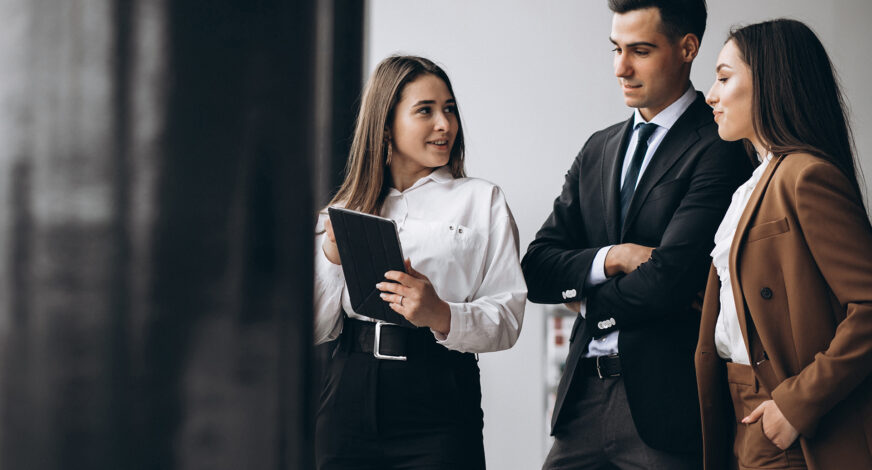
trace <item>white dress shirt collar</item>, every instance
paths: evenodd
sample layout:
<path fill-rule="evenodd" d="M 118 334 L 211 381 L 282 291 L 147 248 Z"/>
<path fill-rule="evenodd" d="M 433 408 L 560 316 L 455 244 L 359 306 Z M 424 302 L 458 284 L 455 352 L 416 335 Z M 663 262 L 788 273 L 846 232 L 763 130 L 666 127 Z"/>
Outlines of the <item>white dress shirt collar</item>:
<path fill-rule="evenodd" d="M 664 128 L 668 131 L 688 108 L 696 98 L 696 91 L 691 83 L 683 95 L 652 118 L 651 121 L 646 121 L 642 116 L 638 108 L 635 109 L 634 116 L 634 127 L 641 123 L 649 122 Z"/>

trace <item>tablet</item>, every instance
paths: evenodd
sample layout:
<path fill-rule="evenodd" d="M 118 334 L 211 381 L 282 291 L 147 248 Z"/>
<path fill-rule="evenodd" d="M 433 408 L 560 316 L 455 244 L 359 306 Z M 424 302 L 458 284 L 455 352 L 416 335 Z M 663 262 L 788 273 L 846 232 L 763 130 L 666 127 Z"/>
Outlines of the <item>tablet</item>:
<path fill-rule="evenodd" d="M 333 229 L 352 306 L 355 313 L 376 319 L 408 327 L 416 327 L 390 308 L 388 303 L 380 297 L 381 291 L 374 285 L 385 280 L 384 275 L 387 271 L 395 270 L 405 272 L 404 259 L 395 222 L 389 219 L 356 211 L 331 206 L 328 211 Z"/>

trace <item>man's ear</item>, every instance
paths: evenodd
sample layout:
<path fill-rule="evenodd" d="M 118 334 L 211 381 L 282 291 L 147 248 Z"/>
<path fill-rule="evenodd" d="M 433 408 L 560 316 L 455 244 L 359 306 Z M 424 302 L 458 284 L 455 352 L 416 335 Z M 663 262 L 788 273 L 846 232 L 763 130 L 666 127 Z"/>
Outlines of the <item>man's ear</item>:
<path fill-rule="evenodd" d="M 680 39 L 679 44 L 683 60 L 687 63 L 689 63 L 693 61 L 699 52 L 700 42 L 698 37 L 695 34 L 689 33 Z"/>

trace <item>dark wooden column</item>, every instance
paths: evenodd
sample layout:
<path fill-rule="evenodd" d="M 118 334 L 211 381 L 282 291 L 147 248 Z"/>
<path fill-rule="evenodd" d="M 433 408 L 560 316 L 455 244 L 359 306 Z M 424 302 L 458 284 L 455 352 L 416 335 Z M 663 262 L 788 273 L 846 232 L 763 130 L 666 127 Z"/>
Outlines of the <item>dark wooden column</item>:
<path fill-rule="evenodd" d="M 9 22 L 0 45 L 0 116 L 0 295 L 0 468 L 21 469 L 311 469 L 314 407 L 311 339 L 312 237 L 318 147 L 317 116 L 316 63 L 333 54 L 317 44 L 316 0 L 127 1 L 123 0 L 19 0 L 5 2 L 0 11 Z"/>

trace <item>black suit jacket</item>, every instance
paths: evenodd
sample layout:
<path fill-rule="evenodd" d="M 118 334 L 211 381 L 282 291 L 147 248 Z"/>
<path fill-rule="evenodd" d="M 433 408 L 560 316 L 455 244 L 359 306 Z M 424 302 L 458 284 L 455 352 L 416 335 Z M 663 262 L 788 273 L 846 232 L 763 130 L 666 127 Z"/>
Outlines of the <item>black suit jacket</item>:
<path fill-rule="evenodd" d="M 558 389 L 552 421 L 552 434 L 561 431 L 561 411 L 571 389 L 584 383 L 574 379 L 577 365 L 592 338 L 619 329 L 619 344 L 624 382 L 633 420 L 642 439 L 653 448 L 669 451 L 699 451 L 701 447 L 699 409 L 693 359 L 698 336 L 700 313 L 693 305 L 705 285 L 714 234 L 731 200 L 732 192 L 751 175 L 750 161 L 740 144 L 719 140 L 711 109 L 698 91 L 696 99 L 667 133 L 638 183 L 622 228 L 620 224 L 619 192 L 622 163 L 633 122 L 633 118 L 593 134 L 581 150 L 567 174 L 562 192 L 554 203 L 553 210 L 530 245 L 522 263 L 531 302 L 555 304 L 586 298 L 586 319 L 578 316 L 573 327 L 567 363 Z M 654 247 L 651 259 L 629 274 L 616 276 L 591 289 L 584 285 L 596 252 L 604 246 L 629 242 Z"/>

